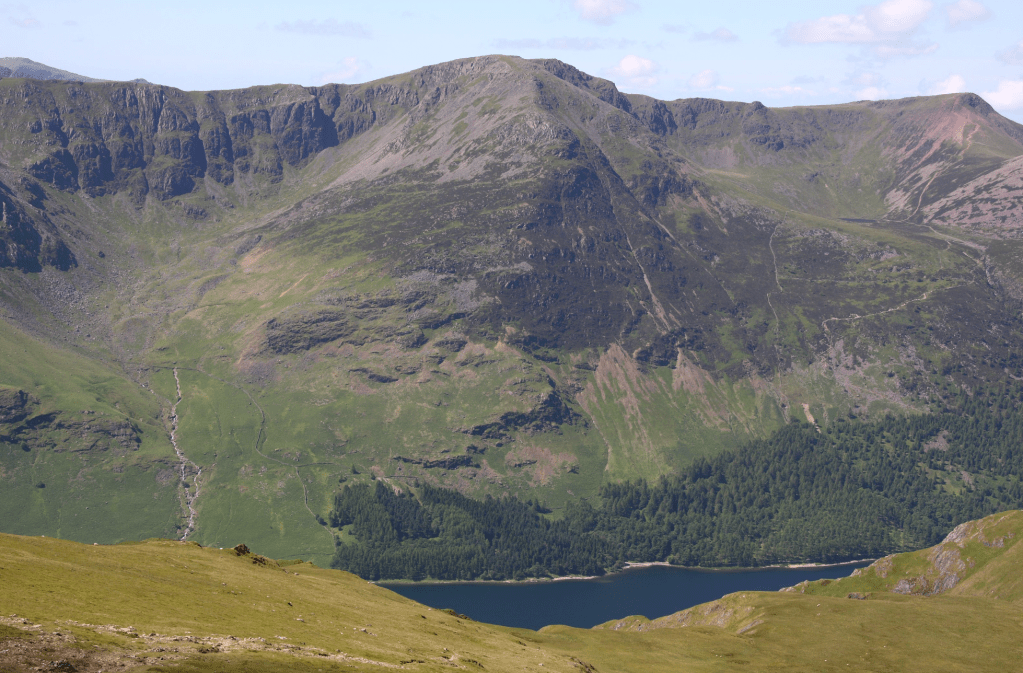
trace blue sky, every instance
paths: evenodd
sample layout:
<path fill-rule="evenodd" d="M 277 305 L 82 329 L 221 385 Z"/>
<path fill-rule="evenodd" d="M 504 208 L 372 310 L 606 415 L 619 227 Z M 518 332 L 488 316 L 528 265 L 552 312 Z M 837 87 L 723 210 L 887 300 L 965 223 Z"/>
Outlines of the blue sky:
<path fill-rule="evenodd" d="M 92 77 L 127 80 L 136 77 L 189 90 L 223 89 L 282 82 L 316 85 L 328 82 L 362 82 L 452 59 L 492 53 L 559 58 L 587 72 L 614 80 L 623 91 L 670 99 L 699 96 L 744 101 L 759 100 L 770 106 L 807 105 L 963 91 L 979 93 L 1007 116 L 1023 123 L 1023 2 L 1002 0 L 889 0 L 880 3 L 787 1 L 771 2 L 615 0 L 519 0 L 515 2 L 319 2 L 310 0 L 230 2 L 179 0 L 172 3 L 47 1 L 0 2 L 0 56 L 21 56 Z"/>

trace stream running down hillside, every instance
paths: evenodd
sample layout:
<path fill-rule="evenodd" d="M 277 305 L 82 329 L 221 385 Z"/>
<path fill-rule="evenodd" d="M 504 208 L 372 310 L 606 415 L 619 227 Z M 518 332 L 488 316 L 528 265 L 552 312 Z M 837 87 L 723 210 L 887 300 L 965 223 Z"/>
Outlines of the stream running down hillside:
<path fill-rule="evenodd" d="M 194 530 L 197 513 L 195 507 L 195 503 L 200 493 L 200 479 L 202 472 L 202 468 L 187 458 L 179 446 L 177 440 L 178 421 L 177 408 L 182 399 L 181 385 L 176 366 L 173 370 L 176 387 L 176 398 L 171 410 L 171 417 L 172 427 L 170 435 L 170 440 L 179 460 L 179 473 L 184 495 L 185 504 L 189 514 L 185 528 L 180 540 L 185 541 Z M 188 474 L 192 474 L 192 482 L 190 486 L 188 479 Z"/>

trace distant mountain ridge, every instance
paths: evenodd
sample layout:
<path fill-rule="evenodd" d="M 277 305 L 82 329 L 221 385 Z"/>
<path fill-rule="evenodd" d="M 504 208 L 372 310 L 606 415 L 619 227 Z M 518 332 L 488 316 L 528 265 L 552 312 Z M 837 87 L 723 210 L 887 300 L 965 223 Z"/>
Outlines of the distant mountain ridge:
<path fill-rule="evenodd" d="M 102 80 L 81 75 L 40 63 L 27 58 L 19 57 L 2 57 L 0 61 L 0 67 L 5 71 L 0 71 L 0 75 L 7 77 L 22 77 L 43 80 L 57 80 L 91 82 L 97 82 Z"/>
<path fill-rule="evenodd" d="M 0 77 L 28 78 L 47 81 L 101 82 L 105 80 L 89 77 L 43 64 L 24 57 L 2 57 L 0 61 Z M 140 78 L 131 81 L 138 83 L 149 83 L 145 80 Z"/>

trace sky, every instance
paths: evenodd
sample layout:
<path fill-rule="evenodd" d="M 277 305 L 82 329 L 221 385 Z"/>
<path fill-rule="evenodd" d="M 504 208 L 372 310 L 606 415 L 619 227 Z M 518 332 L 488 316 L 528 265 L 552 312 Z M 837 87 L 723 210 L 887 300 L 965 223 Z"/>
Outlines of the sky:
<path fill-rule="evenodd" d="M 653 0 L 517 0 L 513 2 L 375 2 L 180 0 L 170 3 L 56 0 L 0 2 L 0 56 L 20 56 L 93 78 L 147 80 L 188 90 L 226 89 L 276 83 L 318 85 L 330 82 L 359 83 L 454 59 L 495 53 L 534 58 L 558 58 L 590 74 L 613 80 L 622 91 L 669 100 L 694 97 L 760 102 L 773 107 L 812 105 L 968 91 L 980 94 L 1002 114 L 1023 123 L 1023 3 L 1018 0 L 889 0 L 876 4 L 820 0 L 662 2 Z"/>

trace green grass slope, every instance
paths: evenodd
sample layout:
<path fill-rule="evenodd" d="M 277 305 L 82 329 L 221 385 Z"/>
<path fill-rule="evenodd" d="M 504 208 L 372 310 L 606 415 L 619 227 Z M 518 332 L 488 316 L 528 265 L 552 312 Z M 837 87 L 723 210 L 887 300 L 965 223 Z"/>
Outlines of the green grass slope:
<path fill-rule="evenodd" d="M 778 593 L 742 592 L 674 614 L 651 620 L 640 616 L 611 621 L 590 631 L 548 626 L 540 632 L 558 651 L 575 652 L 600 669 L 602 665 L 621 670 L 654 670 L 674 664 L 686 670 L 773 670 L 824 671 L 859 670 L 926 671 L 990 671 L 1013 670 L 1023 652 L 1019 606 L 1021 568 L 1018 542 L 1023 533 L 1023 512 L 1012 511 L 958 526 L 940 546 L 884 558 L 844 579 L 804 583 Z M 619 656 L 623 650 L 640 645 L 633 660 Z"/>
<path fill-rule="evenodd" d="M 1023 652 L 1017 588 L 1020 571 L 1016 542 L 1023 533 L 1023 513 L 1011 512 L 961 526 L 936 548 L 889 558 L 849 578 L 776 593 L 740 593 L 653 621 L 640 616 L 620 619 L 589 630 L 550 625 L 538 632 L 485 625 L 420 605 L 347 574 L 297 562 L 276 562 L 248 552 L 160 540 L 112 546 L 92 546 L 52 539 L 0 535 L 0 575 L 5 583 L 0 599 L 0 666 L 10 670 L 69 665 L 80 671 L 117 670 L 178 671 L 339 670 L 546 670 L 567 671 L 789 670 L 1012 671 Z M 870 578 L 879 564 L 889 568 L 889 578 L 916 574 L 921 558 L 946 556 L 950 545 L 961 552 L 966 565 L 959 583 L 938 595 L 899 594 L 897 583 L 879 584 Z"/>
<path fill-rule="evenodd" d="M 342 572 L 323 570 L 307 563 L 280 563 L 252 554 L 239 555 L 234 549 L 200 548 L 197 544 L 156 540 L 115 546 L 82 545 L 48 538 L 30 538 L 2 535 L 0 539 L 0 566 L 4 584 L 0 605 L 6 629 L 0 639 L 13 635 L 41 639 L 54 632 L 65 636 L 61 646 L 27 656 L 32 663 L 46 665 L 54 660 L 69 660 L 79 671 L 96 670 L 114 658 L 120 670 L 384 670 L 413 667 L 417 670 L 520 670 L 523 665 L 564 672 L 578 670 L 572 659 L 523 642 L 516 632 L 471 621 L 423 606 Z M 0 666 L 18 669 L 29 661 L 12 662 L 13 653 L 5 641 Z"/>
<path fill-rule="evenodd" d="M 954 529 L 940 545 L 922 551 L 886 557 L 875 562 L 867 568 L 855 571 L 852 577 L 831 583 L 824 581 L 796 587 L 801 593 L 832 596 L 855 594 L 870 596 L 885 592 L 906 595 L 984 597 L 1014 603 L 1023 602 L 1023 576 L 1018 572 L 1023 550 L 1018 544 L 1023 534 L 1023 513 L 1015 511 L 990 516 L 978 521 L 964 523 Z"/>
<path fill-rule="evenodd" d="M 162 400 L 115 370 L 84 356 L 46 344 L 0 322 L 0 404 L 3 416 L 0 433 L 0 516 L 5 531 L 51 535 L 84 542 L 112 543 L 151 535 L 173 536 L 181 522 L 182 507 L 176 457 L 168 439 Z"/>

